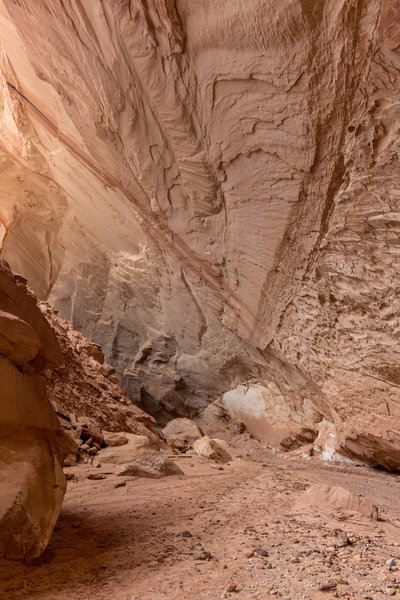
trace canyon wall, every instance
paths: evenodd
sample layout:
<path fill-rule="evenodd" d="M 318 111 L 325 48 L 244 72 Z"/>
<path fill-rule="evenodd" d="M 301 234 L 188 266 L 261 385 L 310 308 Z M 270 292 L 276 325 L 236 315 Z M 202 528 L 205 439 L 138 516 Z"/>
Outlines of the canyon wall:
<path fill-rule="evenodd" d="M 400 281 L 397 263 L 400 224 L 398 158 L 400 6 L 398 0 L 252 0 L 245 4 L 236 0 L 192 2 L 188 0 L 41 0 L 0 0 L 0 162 L 1 256 L 27 277 L 37 293 L 58 309 L 61 315 L 102 345 L 103 350 L 132 399 L 162 421 L 179 414 L 193 415 L 221 396 L 231 414 L 239 416 L 258 437 L 289 449 L 319 436 L 321 448 L 393 468 L 400 465 L 397 289 Z"/>

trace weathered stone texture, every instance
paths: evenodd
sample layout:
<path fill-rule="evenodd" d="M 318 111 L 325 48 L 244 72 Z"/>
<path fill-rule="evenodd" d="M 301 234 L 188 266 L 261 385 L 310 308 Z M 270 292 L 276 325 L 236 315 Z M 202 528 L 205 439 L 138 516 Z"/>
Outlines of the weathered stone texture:
<path fill-rule="evenodd" d="M 265 404 L 278 403 L 272 413 L 285 415 L 286 431 L 272 431 L 268 413 L 254 427 L 261 438 L 291 447 L 318 434 L 318 418 L 334 424 L 337 451 L 391 467 L 399 466 L 398 288 L 399 161 L 399 10 L 395 0 L 252 0 L 244 4 L 238 0 L 100 2 L 71 0 L 65 3 L 0 0 L 1 67 L 0 118 L 2 133 L 0 165 L 6 186 L 0 192 L 3 239 L 2 252 L 68 320 L 100 343 L 128 393 L 163 422 L 174 416 L 190 416 L 223 393 L 254 385 L 263 387 Z"/>

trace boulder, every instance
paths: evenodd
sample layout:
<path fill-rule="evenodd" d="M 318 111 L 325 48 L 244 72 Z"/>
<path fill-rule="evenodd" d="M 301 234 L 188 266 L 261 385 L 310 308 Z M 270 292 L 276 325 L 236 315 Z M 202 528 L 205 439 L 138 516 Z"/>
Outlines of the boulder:
<path fill-rule="evenodd" d="M 57 455 L 50 451 L 48 441 L 45 435 L 41 435 L 37 432 L 12 434 L 0 434 L 0 554 L 8 559 L 24 560 L 27 564 L 42 554 L 48 543 L 60 511 L 66 487 L 66 483 L 62 468 Z"/>
<path fill-rule="evenodd" d="M 312 442 L 318 434 L 317 425 L 322 417 L 321 409 L 309 398 L 300 393 L 295 393 L 288 387 L 285 391 L 283 385 L 279 386 L 273 381 L 266 381 L 265 383 L 245 384 L 240 384 L 224 393 L 222 397 L 222 405 L 231 417 L 244 424 L 246 428 L 256 439 L 260 440 L 273 447 L 288 451 L 293 450 L 306 443 Z"/>
<path fill-rule="evenodd" d="M 123 464 L 129 463 L 141 454 L 150 449 L 151 445 L 151 441 L 147 436 L 126 433 L 124 434 L 127 439 L 127 443 L 121 446 L 114 446 L 102 449 L 98 454 L 99 459 L 102 463 Z"/>
<path fill-rule="evenodd" d="M 206 436 L 194 441 L 193 448 L 200 456 L 203 456 L 217 462 L 229 462 L 232 458 L 228 451 L 223 448 L 217 441 Z"/>
<path fill-rule="evenodd" d="M 81 430 L 80 431 L 80 439 L 86 442 L 89 438 L 95 442 L 100 446 L 105 446 L 105 441 L 102 433 L 94 420 L 88 417 L 84 416 L 85 417 L 79 417 L 76 421 L 77 429 Z"/>
<path fill-rule="evenodd" d="M 10 360 L 0 356 L 0 381 L 2 392 L 0 400 L 0 555 L 29 562 L 41 555 L 48 542 L 60 510 L 65 489 L 65 479 L 62 471 L 63 457 L 71 451 L 72 441 L 68 441 L 46 396 L 45 380 L 38 375 L 22 373 Z"/>
<path fill-rule="evenodd" d="M 106 446 L 122 446 L 128 443 L 128 439 L 125 433 L 117 432 L 111 432 L 103 430 L 102 433 Z"/>
<path fill-rule="evenodd" d="M 308 508 L 314 506 L 321 508 L 328 507 L 350 512 L 357 512 L 367 517 L 372 520 L 378 520 L 378 508 L 372 501 L 362 496 L 357 495 L 342 487 L 336 486 L 331 486 L 327 484 L 314 484 L 304 492 L 296 502 L 296 506 Z"/>
<path fill-rule="evenodd" d="M 26 364 L 35 359 L 41 347 L 41 343 L 39 337 L 33 328 L 26 322 L 22 319 L 10 313 L 0 310 L 0 335 L 3 341 L 3 346 L 0 350 L 0 353 L 7 356 L 13 363 L 19 366 Z M 4 341 L 7 343 L 8 348 L 4 351 Z"/>
<path fill-rule="evenodd" d="M 43 369 L 57 366 L 62 356 L 54 333 L 39 310 L 37 301 L 20 278 L 15 278 L 6 264 L 0 262 L 0 489 L 0 556 L 29 562 L 41 555 L 47 544 L 61 508 L 66 483 L 61 467 L 65 455 L 72 451 L 74 442 L 67 438 L 47 397 L 46 380 L 41 374 Z"/>
<path fill-rule="evenodd" d="M 33 351 L 34 339 L 36 335 L 40 344 L 35 361 L 35 369 L 41 372 L 45 369 L 59 367 L 63 362 L 63 356 L 56 336 L 52 328 L 39 308 L 37 299 L 30 289 L 16 278 L 5 261 L 1 261 L 0 268 L 0 310 L 3 317 L 3 325 L 9 333 L 13 326 L 15 337 L 17 328 L 23 328 L 24 335 L 20 341 L 29 336 L 32 338 L 30 342 Z M 26 324 L 16 322 L 12 325 L 9 318 L 5 313 L 21 320 Z M 0 328 L 0 334 L 9 341 L 7 337 Z M 26 325 L 30 325 L 31 329 L 27 329 Z"/>
<path fill-rule="evenodd" d="M 167 425 L 162 429 L 162 433 L 168 445 L 173 448 L 184 452 L 191 448 L 196 440 L 202 437 L 203 434 L 199 427 L 191 420 L 187 418 L 176 418 L 167 423 Z"/>
<path fill-rule="evenodd" d="M 121 467 L 116 475 L 123 476 L 131 476 L 151 478 L 159 478 L 174 475 L 183 475 L 182 470 L 172 461 L 160 452 L 153 450 L 146 450 L 132 462 Z"/>

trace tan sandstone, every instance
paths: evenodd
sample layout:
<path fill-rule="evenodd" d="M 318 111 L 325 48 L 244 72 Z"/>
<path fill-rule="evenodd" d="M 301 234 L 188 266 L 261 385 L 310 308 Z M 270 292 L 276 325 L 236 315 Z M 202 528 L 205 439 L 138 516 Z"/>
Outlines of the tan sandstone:
<path fill-rule="evenodd" d="M 176 416 L 191 417 L 228 392 L 230 408 L 256 436 L 271 446 L 291 450 L 316 438 L 323 419 L 333 425 L 335 453 L 394 470 L 400 466 L 399 298 L 399 135 L 399 12 L 397 0 L 320 0 L 220 0 L 131 3 L 71 0 L 67 3 L 0 0 L 0 105 L 1 147 L 0 234 L 1 254 L 67 319 L 101 345 L 124 390 L 163 425 Z"/>

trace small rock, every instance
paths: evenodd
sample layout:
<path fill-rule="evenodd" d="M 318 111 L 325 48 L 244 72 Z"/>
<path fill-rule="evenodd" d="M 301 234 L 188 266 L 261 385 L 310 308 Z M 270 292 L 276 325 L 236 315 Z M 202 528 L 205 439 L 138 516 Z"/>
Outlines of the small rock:
<path fill-rule="evenodd" d="M 237 584 L 233 583 L 231 583 L 227 588 L 227 592 L 229 593 L 237 591 Z"/>
<path fill-rule="evenodd" d="M 251 551 L 245 551 L 244 553 L 244 557 L 248 559 L 254 556 L 254 551 L 250 550 Z"/>
<path fill-rule="evenodd" d="M 207 551 L 198 551 L 200 552 L 195 552 L 193 555 L 193 559 L 196 560 L 209 560 L 211 557 L 211 553 Z"/>
<path fill-rule="evenodd" d="M 70 481 L 76 479 L 74 474 L 72 473 L 65 473 L 65 477 L 67 481 Z"/>
<path fill-rule="evenodd" d="M 301 562 L 299 557 L 291 557 L 290 560 L 290 562 L 296 564 Z"/>
<path fill-rule="evenodd" d="M 254 554 L 259 555 L 257 556 L 267 557 L 268 555 L 268 551 L 261 547 L 256 547 L 254 550 Z"/>
<path fill-rule="evenodd" d="M 109 377 L 114 373 L 115 373 L 115 369 L 110 365 L 106 363 L 103 363 L 99 368 L 100 374 L 101 372 L 104 376 Z"/>
<path fill-rule="evenodd" d="M 115 487 L 116 489 L 121 487 L 125 487 L 126 486 L 126 482 L 124 481 L 122 481 L 117 483 L 114 485 L 114 489 Z"/>
<path fill-rule="evenodd" d="M 114 432 L 104 431 L 103 429 L 102 433 L 106 445 L 109 446 L 120 446 L 124 445 L 128 443 L 128 439 L 126 435 L 124 433 L 118 432 Z"/>
<path fill-rule="evenodd" d="M 76 454 L 70 454 L 64 459 L 64 463 L 63 463 L 65 467 L 68 467 L 76 465 Z"/>
<path fill-rule="evenodd" d="M 184 530 L 184 531 L 176 533 L 175 536 L 176 537 L 189 538 L 193 537 L 190 531 L 186 530 Z"/>
<path fill-rule="evenodd" d="M 393 558 L 391 558 L 386 561 L 386 565 L 388 570 L 391 571 L 393 566 L 395 566 L 395 559 Z"/>
<path fill-rule="evenodd" d="M 326 583 L 321 585 L 318 589 L 320 591 L 329 591 L 334 589 L 337 587 L 337 583 L 335 582 L 328 582 Z"/>
<path fill-rule="evenodd" d="M 86 475 L 86 478 L 90 480 L 101 480 L 106 478 L 106 475 L 99 473 L 88 473 L 90 474 Z"/>
<path fill-rule="evenodd" d="M 335 578 L 335 582 L 340 585 L 349 585 L 349 582 L 347 580 L 340 577 L 336 577 L 338 578 Z"/>

